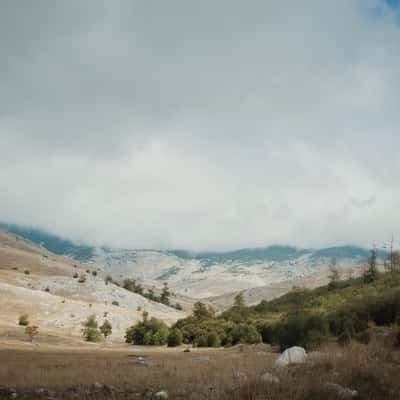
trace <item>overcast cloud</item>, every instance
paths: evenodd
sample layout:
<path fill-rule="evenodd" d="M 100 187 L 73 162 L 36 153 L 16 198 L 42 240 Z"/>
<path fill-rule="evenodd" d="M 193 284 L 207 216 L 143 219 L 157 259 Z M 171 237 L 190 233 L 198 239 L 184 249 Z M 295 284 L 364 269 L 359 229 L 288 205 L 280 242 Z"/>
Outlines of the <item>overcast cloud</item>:
<path fill-rule="evenodd" d="M 400 11 L 383 0 L 204 1 L 106 1 L 2 0 L 0 8 L 0 220 L 41 228 L 79 241 L 125 247 L 208 249 L 225 249 L 283 243 L 305 246 L 320 246 L 351 243 L 368 246 L 374 241 L 383 242 L 400 231 Z"/>

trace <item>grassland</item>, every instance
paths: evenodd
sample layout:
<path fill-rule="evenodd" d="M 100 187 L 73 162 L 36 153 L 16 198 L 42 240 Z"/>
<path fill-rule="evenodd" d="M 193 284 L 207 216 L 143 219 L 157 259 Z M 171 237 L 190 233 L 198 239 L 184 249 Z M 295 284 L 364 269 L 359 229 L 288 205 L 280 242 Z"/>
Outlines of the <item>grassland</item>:
<path fill-rule="evenodd" d="M 193 349 L 187 354 L 182 348 L 174 349 L 138 347 L 129 347 L 114 349 L 104 349 L 98 346 L 79 350 L 47 348 L 15 349 L 0 349 L 0 387 L 15 388 L 19 399 L 127 399 L 151 397 L 151 391 L 167 390 L 170 399 L 193 399 L 304 400 L 339 399 L 337 395 L 326 390 L 326 383 L 333 382 L 358 391 L 360 400 L 399 399 L 400 352 L 393 347 L 392 338 L 387 331 L 377 330 L 371 343 L 367 345 L 353 343 L 344 348 L 331 343 L 321 348 L 319 353 L 311 353 L 306 364 L 292 367 L 282 370 L 274 370 L 273 363 L 277 356 L 267 345 L 239 346 L 229 349 Z M 280 384 L 263 381 L 262 376 L 267 370 L 280 380 Z M 146 360 L 146 366 L 134 363 L 139 355 Z M 11 398 L 3 388 L 0 392 L 0 399 Z"/>

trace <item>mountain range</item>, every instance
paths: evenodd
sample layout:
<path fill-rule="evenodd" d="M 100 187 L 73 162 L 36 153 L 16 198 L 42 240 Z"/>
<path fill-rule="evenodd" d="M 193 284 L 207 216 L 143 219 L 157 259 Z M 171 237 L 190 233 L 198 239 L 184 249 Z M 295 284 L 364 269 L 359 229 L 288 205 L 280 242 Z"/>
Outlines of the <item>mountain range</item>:
<path fill-rule="evenodd" d="M 244 291 L 251 302 L 289 290 L 291 286 L 313 286 L 327 280 L 330 264 L 334 261 L 339 269 L 349 272 L 359 269 L 370 253 L 367 249 L 351 245 L 317 249 L 303 249 L 291 246 L 277 245 L 260 248 L 249 248 L 223 252 L 194 252 L 183 250 L 121 249 L 80 244 L 43 231 L 10 224 L 0 224 L 0 229 L 19 235 L 56 254 L 66 256 L 75 260 L 92 265 L 101 270 L 125 277 L 130 277 L 146 284 L 160 287 L 166 282 L 176 293 L 195 298 L 222 300 L 220 305 L 225 305 L 226 301 L 239 291 Z"/>

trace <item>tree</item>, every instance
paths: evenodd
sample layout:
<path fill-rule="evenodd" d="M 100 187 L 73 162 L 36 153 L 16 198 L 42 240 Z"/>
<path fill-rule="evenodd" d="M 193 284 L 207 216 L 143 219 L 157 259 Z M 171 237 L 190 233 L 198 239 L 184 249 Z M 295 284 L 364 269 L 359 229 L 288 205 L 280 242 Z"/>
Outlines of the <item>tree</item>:
<path fill-rule="evenodd" d="M 163 345 L 167 344 L 169 333 L 169 328 L 164 322 L 153 317 L 148 319 L 148 313 L 143 313 L 143 320 L 139 322 L 127 329 L 125 337 L 127 343 L 131 343 L 137 345 Z"/>
<path fill-rule="evenodd" d="M 20 316 L 18 320 L 18 324 L 21 326 L 28 326 L 29 324 L 29 316 L 28 314 L 24 314 Z"/>
<path fill-rule="evenodd" d="M 38 330 L 38 326 L 33 325 L 33 326 L 28 325 L 25 329 L 25 333 L 29 336 L 31 342 L 33 342 L 34 337 L 39 333 Z"/>
<path fill-rule="evenodd" d="M 193 315 L 193 317 L 198 320 L 201 320 L 211 318 L 213 317 L 213 311 L 209 308 L 203 303 L 199 301 L 194 304 Z"/>
<path fill-rule="evenodd" d="M 378 274 L 377 269 L 377 255 L 376 248 L 375 245 L 371 251 L 371 254 L 367 261 L 367 267 L 363 275 L 363 279 L 365 283 L 370 283 L 375 281 L 377 277 Z"/>
<path fill-rule="evenodd" d="M 239 309 L 241 309 L 245 307 L 245 303 L 244 296 L 243 292 L 241 292 L 237 294 L 234 299 L 234 303 L 233 307 L 235 307 Z"/>
<path fill-rule="evenodd" d="M 329 266 L 330 273 L 329 278 L 328 290 L 333 290 L 337 288 L 340 277 L 339 271 L 337 267 L 337 263 L 335 258 L 333 258 L 330 263 Z"/>
<path fill-rule="evenodd" d="M 110 322 L 106 319 L 100 327 L 100 331 L 103 335 L 105 339 L 109 336 L 111 335 L 112 331 L 112 326 Z"/>
<path fill-rule="evenodd" d="M 86 341 L 92 342 L 96 342 L 100 341 L 101 337 L 101 334 L 98 328 L 98 324 L 95 315 L 91 315 L 81 324 L 83 325 L 82 334 Z"/>
<path fill-rule="evenodd" d="M 182 344 L 183 338 L 182 332 L 177 328 L 173 328 L 170 332 L 167 343 L 168 347 L 174 347 L 179 346 Z"/>
<path fill-rule="evenodd" d="M 160 302 L 166 305 L 169 305 L 170 303 L 170 299 L 169 301 L 170 296 L 170 292 L 168 286 L 168 285 L 165 281 L 163 288 L 160 298 Z"/>

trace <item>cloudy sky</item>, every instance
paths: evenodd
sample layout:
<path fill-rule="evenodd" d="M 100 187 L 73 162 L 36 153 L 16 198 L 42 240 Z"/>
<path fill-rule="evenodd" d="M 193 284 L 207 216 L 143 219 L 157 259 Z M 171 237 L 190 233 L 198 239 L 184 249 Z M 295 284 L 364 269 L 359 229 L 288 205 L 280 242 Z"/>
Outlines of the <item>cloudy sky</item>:
<path fill-rule="evenodd" d="M 0 8 L 0 221 L 41 228 L 79 241 L 125 247 L 225 249 L 283 243 L 305 246 L 321 246 L 351 243 L 365 245 L 389 239 L 392 233 L 400 235 L 400 9 L 395 0 L 342 0 L 162 1 L 2 0 Z"/>

